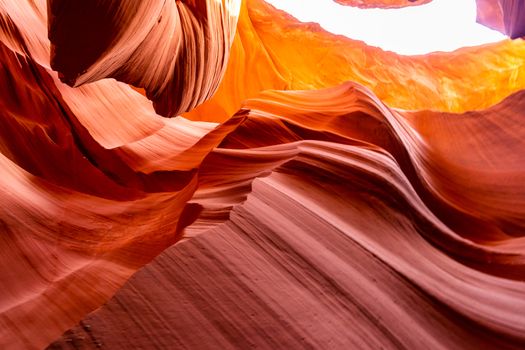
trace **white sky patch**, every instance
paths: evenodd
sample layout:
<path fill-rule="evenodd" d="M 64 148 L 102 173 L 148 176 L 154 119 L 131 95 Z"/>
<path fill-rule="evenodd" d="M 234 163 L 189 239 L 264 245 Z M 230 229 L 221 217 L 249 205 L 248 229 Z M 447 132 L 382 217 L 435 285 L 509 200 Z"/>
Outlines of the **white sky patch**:
<path fill-rule="evenodd" d="M 340 5 L 331 0 L 265 0 L 275 7 L 285 11 L 303 22 L 317 22 L 326 30 L 335 34 L 340 34 L 356 40 L 361 40 L 370 45 L 405 55 L 415 55 L 438 51 L 452 51 L 462 47 L 479 45 L 504 40 L 505 36 L 498 32 L 476 23 L 476 0 L 434 0 L 428 4 L 398 9 L 359 9 L 354 7 Z"/>

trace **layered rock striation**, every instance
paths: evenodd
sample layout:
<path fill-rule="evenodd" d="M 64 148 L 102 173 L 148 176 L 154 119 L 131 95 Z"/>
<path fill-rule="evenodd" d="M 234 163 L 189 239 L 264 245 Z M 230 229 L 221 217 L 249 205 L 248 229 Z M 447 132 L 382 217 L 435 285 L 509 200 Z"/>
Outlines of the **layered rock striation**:
<path fill-rule="evenodd" d="M 524 348 L 525 298 L 524 242 L 525 210 L 524 44 L 521 39 L 423 56 L 401 56 L 323 31 L 318 25 L 301 23 L 260 0 L 233 1 L 93 1 L 24 0 L 0 2 L 0 168 L 0 349 L 74 348 L 215 348 L 275 347 L 338 348 L 419 347 L 470 348 Z M 519 28 L 521 6 L 500 7 L 514 20 L 495 20 Z"/>

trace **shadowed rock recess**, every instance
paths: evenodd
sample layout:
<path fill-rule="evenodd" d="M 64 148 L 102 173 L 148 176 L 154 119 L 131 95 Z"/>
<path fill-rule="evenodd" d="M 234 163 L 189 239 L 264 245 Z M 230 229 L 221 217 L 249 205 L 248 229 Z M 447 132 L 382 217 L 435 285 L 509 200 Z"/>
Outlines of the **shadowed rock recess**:
<path fill-rule="evenodd" d="M 401 349 L 521 349 L 525 347 L 525 47 L 525 4 L 519 0 L 478 1 L 478 21 L 510 36 L 498 43 L 420 56 L 402 56 L 324 31 L 318 24 L 301 22 L 261 0 L 91 0 L 0 0 L 0 281 L 0 349 Z M 430 1 L 336 1 L 348 6 L 393 8 L 421 5 Z"/>

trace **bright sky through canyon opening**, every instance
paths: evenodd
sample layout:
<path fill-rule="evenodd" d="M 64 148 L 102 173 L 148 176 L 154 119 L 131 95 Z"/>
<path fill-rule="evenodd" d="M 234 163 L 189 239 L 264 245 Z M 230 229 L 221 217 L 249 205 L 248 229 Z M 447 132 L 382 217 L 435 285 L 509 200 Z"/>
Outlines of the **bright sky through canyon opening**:
<path fill-rule="evenodd" d="M 476 23 L 476 0 L 436 0 L 424 5 L 395 9 L 361 9 L 349 6 L 340 5 L 332 0 L 265 0 L 270 4 L 289 13 L 301 21 L 319 23 L 325 30 L 354 39 L 363 41 L 370 45 L 405 55 L 413 55 L 424 54 L 435 51 L 452 51 L 462 47 L 479 45 L 499 41 L 505 38 L 503 34 Z"/>

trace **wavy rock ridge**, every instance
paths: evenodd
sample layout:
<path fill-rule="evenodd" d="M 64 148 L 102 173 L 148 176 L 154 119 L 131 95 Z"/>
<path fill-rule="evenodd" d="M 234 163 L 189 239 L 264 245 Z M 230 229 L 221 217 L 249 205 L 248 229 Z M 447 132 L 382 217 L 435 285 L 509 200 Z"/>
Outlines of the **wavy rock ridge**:
<path fill-rule="evenodd" d="M 523 41 L 518 40 L 420 57 L 403 57 L 324 32 L 319 26 L 301 23 L 261 1 L 95 1 L 87 3 L 36 0 L 0 3 L 0 98 L 1 236 L 0 247 L 0 348 L 227 348 L 398 348 L 521 348 L 525 347 L 524 261 L 525 191 Z M 504 8 L 518 20 L 519 6 Z"/>
<path fill-rule="evenodd" d="M 246 103 L 247 117 L 200 166 L 200 187 L 192 201 L 202 204 L 206 213 L 234 206 L 226 222 L 184 243 L 170 248 L 138 273 L 110 301 L 49 347 L 53 349 L 76 347 L 95 348 L 102 345 L 115 349 L 136 346 L 207 348 L 323 348 L 409 348 L 428 346 L 435 348 L 521 348 L 525 343 L 523 237 L 523 179 L 523 154 L 512 164 L 504 162 L 487 167 L 487 158 L 522 148 L 524 128 L 512 128 L 523 115 L 523 93 L 511 96 L 501 104 L 483 112 L 452 116 L 429 112 L 405 114 L 388 109 L 368 91 L 357 85 L 349 84 L 325 91 L 269 92 Z M 511 130 L 515 141 L 494 149 L 475 136 L 496 128 L 506 138 Z M 432 139 L 455 139 L 455 132 L 465 136 L 452 150 Z M 492 184 L 500 183 L 499 175 L 513 180 L 498 193 L 491 192 Z M 481 151 L 465 162 L 461 147 L 475 147 Z M 507 207 L 490 207 L 487 197 L 494 203 L 508 203 Z M 452 195 L 462 188 L 461 206 Z M 264 137 L 255 138 L 253 130 L 265 130 Z M 253 175 L 271 174 L 252 183 Z M 456 181 L 443 174 L 453 170 Z M 198 222 L 188 230 L 202 230 Z M 126 333 L 126 339 L 115 336 Z"/>

